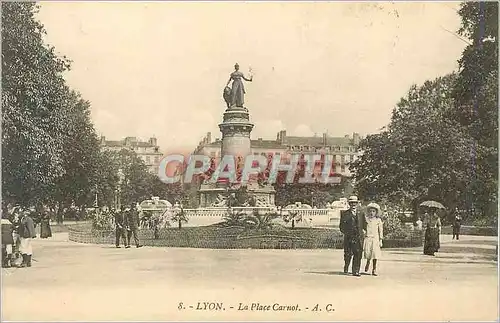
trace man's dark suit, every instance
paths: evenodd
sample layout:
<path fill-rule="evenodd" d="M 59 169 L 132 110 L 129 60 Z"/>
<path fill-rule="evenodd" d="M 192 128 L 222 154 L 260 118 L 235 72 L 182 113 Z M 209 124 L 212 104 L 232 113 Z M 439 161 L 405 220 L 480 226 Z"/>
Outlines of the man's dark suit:
<path fill-rule="evenodd" d="M 356 209 L 356 214 L 352 214 L 354 212 L 350 209 L 345 211 L 341 211 L 340 226 L 340 230 L 344 236 L 344 260 L 345 264 L 344 268 L 344 272 L 347 273 L 352 258 L 352 274 L 359 274 L 360 270 L 363 247 L 364 234 L 363 230 L 366 230 L 366 220 L 364 214 L 358 209 Z"/>
<path fill-rule="evenodd" d="M 135 242 L 135 243 L 137 247 L 140 247 L 138 236 L 139 218 L 139 212 L 134 208 L 125 212 L 125 223 L 127 231 L 127 247 L 131 246 L 130 245 L 130 241 L 133 235 Z"/>
<path fill-rule="evenodd" d="M 124 214 L 122 210 L 113 211 L 114 213 L 116 229 L 116 247 L 120 247 L 120 240 L 123 236 L 123 240 L 126 247 L 127 244 L 126 235 L 125 223 L 125 219 Z"/>

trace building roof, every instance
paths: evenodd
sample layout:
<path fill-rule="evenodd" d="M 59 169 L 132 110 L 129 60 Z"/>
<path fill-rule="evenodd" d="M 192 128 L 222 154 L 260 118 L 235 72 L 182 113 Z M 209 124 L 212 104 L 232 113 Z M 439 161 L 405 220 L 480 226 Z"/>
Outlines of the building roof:
<path fill-rule="evenodd" d="M 130 141 L 126 144 L 125 140 L 115 141 L 110 141 L 107 140 L 104 142 L 104 146 L 109 147 L 157 147 L 148 142 L 138 141 Z"/>
<path fill-rule="evenodd" d="M 348 137 L 326 137 L 326 145 L 323 141 L 323 137 L 307 137 L 289 136 L 285 136 L 284 139 L 284 145 L 296 145 L 319 146 L 347 146 L 352 145 L 352 139 Z"/>
<path fill-rule="evenodd" d="M 256 140 L 251 140 L 251 148 L 255 148 L 272 149 L 286 149 L 286 146 L 281 144 L 275 140 L 265 140 L 260 139 Z"/>
<path fill-rule="evenodd" d="M 216 142 L 206 143 L 201 145 L 200 147 L 221 147 L 222 141 L 214 141 Z"/>

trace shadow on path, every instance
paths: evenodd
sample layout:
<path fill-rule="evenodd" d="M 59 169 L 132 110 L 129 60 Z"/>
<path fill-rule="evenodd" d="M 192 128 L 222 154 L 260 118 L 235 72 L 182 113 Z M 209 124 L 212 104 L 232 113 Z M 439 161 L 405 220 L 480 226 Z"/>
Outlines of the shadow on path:
<path fill-rule="evenodd" d="M 426 263 L 431 264 L 438 264 L 436 263 L 445 264 L 487 264 L 492 265 L 496 267 L 496 264 L 492 262 L 496 259 L 493 257 L 477 257 L 478 260 L 452 260 L 451 258 L 447 258 L 431 257 L 433 258 L 428 258 L 429 260 L 416 259 L 412 260 L 408 259 L 409 260 L 397 259 L 384 259 L 385 261 L 390 262 L 413 263 L 418 263 L 422 264 Z"/>
<path fill-rule="evenodd" d="M 343 276 L 349 276 L 352 274 L 345 274 L 344 272 L 338 271 L 328 271 L 324 272 L 306 272 L 304 273 L 311 274 L 317 274 L 326 275 Z"/>

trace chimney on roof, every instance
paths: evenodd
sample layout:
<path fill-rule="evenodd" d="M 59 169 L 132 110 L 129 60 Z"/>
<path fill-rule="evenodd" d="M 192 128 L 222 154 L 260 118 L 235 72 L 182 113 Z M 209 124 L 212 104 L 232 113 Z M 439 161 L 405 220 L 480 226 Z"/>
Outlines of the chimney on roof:
<path fill-rule="evenodd" d="M 279 133 L 279 142 L 280 144 L 284 144 L 286 140 L 286 130 L 281 130 Z"/>
<path fill-rule="evenodd" d="M 155 137 L 151 137 L 149 140 L 150 145 L 155 146 L 157 146 L 157 139 Z"/>
<path fill-rule="evenodd" d="M 207 134 L 206 139 L 208 144 L 211 143 L 212 139 L 211 138 L 211 132 L 207 132 Z"/>
<path fill-rule="evenodd" d="M 103 146 L 106 142 L 106 137 L 105 136 L 101 136 L 101 144 L 103 144 Z"/>
<path fill-rule="evenodd" d="M 262 141 L 264 139 L 262 138 L 258 138 L 258 141 Z"/>
<path fill-rule="evenodd" d="M 359 133 L 353 133 L 353 143 L 355 146 L 359 145 L 360 141 L 360 137 Z"/>
<path fill-rule="evenodd" d="M 322 135 L 323 146 L 326 146 L 327 144 L 327 135 L 328 134 L 324 133 Z"/>
<path fill-rule="evenodd" d="M 134 143 L 135 139 L 134 137 L 126 137 L 124 140 L 126 146 L 129 146 L 133 141 Z"/>

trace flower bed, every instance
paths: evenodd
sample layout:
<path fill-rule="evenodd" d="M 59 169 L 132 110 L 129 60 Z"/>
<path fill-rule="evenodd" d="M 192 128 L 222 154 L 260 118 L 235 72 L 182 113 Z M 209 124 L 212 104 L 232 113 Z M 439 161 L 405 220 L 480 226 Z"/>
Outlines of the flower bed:
<path fill-rule="evenodd" d="M 149 246 L 201 248 L 220 249 L 329 249 L 343 249 L 343 237 L 338 230 L 326 228 L 275 228 L 263 231 L 249 230 L 242 227 L 226 227 L 214 225 L 202 227 L 171 228 L 161 229 L 158 233 L 158 239 L 153 239 L 154 231 L 147 229 L 139 230 L 139 237 L 141 244 Z M 69 226 L 69 240 L 81 243 L 108 244 L 113 245 L 115 241 L 115 230 L 93 230 L 92 225 L 87 223 Z M 412 236 L 408 239 L 384 239 L 384 248 L 405 247 L 417 247 L 422 245 L 421 235 Z"/>
<path fill-rule="evenodd" d="M 261 249 L 271 248 L 276 249 L 283 249 L 298 248 L 305 249 L 328 248 L 342 248 L 342 237 L 338 230 L 323 228 L 303 228 L 291 229 L 281 228 L 277 230 L 258 231 L 237 227 L 205 226 L 205 227 L 167 228 L 159 230 L 157 239 L 153 239 L 154 231 L 147 229 L 139 230 L 139 237 L 141 244 L 150 246 L 181 247 L 222 249 L 244 249 L 248 248 Z M 110 230 L 93 230 L 90 224 L 69 226 L 69 240 L 82 243 L 109 244 L 115 244 L 115 232 Z"/>

